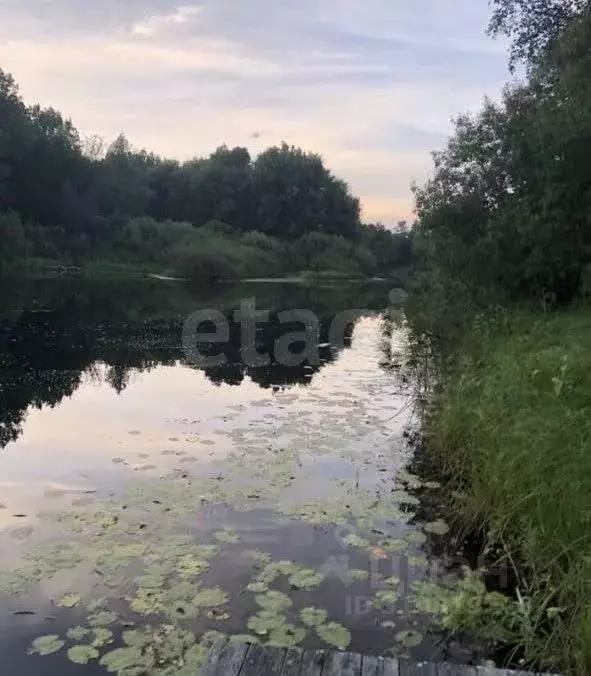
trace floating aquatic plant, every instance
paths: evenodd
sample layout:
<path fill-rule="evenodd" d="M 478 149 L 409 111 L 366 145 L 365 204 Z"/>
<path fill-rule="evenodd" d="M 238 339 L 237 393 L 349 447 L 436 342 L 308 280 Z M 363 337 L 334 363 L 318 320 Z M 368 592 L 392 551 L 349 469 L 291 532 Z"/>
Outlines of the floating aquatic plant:
<path fill-rule="evenodd" d="M 326 643 L 342 650 L 346 649 L 349 645 L 351 641 L 351 635 L 348 629 L 342 625 L 335 622 L 330 622 L 316 627 L 316 631 L 320 639 Z"/>
<path fill-rule="evenodd" d="M 325 623 L 327 619 L 328 615 L 325 609 L 313 607 L 308 607 L 300 610 L 300 617 L 304 625 L 308 627 L 314 627 Z"/>
<path fill-rule="evenodd" d="M 70 593 L 62 597 L 57 603 L 58 606 L 71 609 L 80 603 L 81 599 L 80 594 Z"/>
<path fill-rule="evenodd" d="M 430 523 L 425 524 L 424 528 L 425 532 L 432 534 L 438 535 L 442 536 L 447 534 L 450 529 L 448 525 L 442 520 L 438 520 Z"/>
<path fill-rule="evenodd" d="M 58 635 L 48 635 L 42 636 L 34 640 L 29 649 L 29 654 L 38 654 L 42 656 L 46 656 L 59 651 L 64 647 L 65 643 Z"/>
<path fill-rule="evenodd" d="M 99 659 L 99 653 L 97 649 L 90 645 L 77 645 L 68 649 L 67 654 L 69 660 L 75 663 L 83 665 L 88 663 L 89 661 Z"/>
<path fill-rule="evenodd" d="M 285 594 L 281 592 L 273 590 L 271 590 L 263 594 L 255 596 L 255 601 L 261 608 L 278 613 L 291 607 L 292 603 L 291 599 Z"/>
<path fill-rule="evenodd" d="M 395 640 L 406 648 L 412 648 L 416 647 L 422 643 L 424 638 L 422 634 L 418 632 L 410 630 L 404 630 L 399 632 L 395 636 Z"/>

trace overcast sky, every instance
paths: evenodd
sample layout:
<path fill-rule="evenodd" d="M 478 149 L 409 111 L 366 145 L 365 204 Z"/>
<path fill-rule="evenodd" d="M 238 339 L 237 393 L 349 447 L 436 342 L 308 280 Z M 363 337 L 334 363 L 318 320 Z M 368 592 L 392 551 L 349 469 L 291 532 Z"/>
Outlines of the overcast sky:
<path fill-rule="evenodd" d="M 0 67 L 16 76 L 26 102 L 53 106 L 72 119 L 83 135 L 98 134 L 110 139 L 123 131 L 134 145 L 180 159 L 207 154 L 223 143 L 246 146 L 254 153 L 281 140 L 321 153 L 330 169 L 347 180 L 362 201 L 365 219 L 390 223 L 412 216 L 411 180 L 424 180 L 431 167 L 430 151 L 444 145 L 452 115 L 479 107 L 485 94 L 496 98 L 508 77 L 505 45 L 484 36 L 489 13 L 488 0 L 202 0 L 198 2 L 163 0 L 0 0 Z"/>

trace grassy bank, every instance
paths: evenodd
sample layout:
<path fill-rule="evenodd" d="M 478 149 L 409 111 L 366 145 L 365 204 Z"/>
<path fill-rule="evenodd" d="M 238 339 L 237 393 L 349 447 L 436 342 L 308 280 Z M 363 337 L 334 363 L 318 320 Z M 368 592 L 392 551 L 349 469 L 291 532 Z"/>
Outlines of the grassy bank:
<path fill-rule="evenodd" d="M 515 630 L 529 660 L 538 664 L 553 663 L 566 673 L 591 674 L 591 308 L 582 306 L 550 314 L 528 311 L 501 313 L 493 319 L 478 319 L 451 361 L 427 419 L 428 448 L 451 482 L 455 497 L 452 510 L 467 528 L 483 532 L 488 543 L 500 546 L 506 561 L 517 576 L 521 612 L 515 622 Z"/>

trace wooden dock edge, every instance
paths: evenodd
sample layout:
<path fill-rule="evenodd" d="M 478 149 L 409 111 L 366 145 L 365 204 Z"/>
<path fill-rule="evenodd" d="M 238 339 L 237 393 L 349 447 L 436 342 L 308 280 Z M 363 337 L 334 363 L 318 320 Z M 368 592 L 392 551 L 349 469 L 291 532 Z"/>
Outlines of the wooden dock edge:
<path fill-rule="evenodd" d="M 228 637 L 216 642 L 209 651 L 206 661 L 196 676 L 534 676 L 534 672 L 527 672 L 486 667 L 477 667 L 444 663 L 416 663 L 405 660 L 362 655 L 353 653 L 319 650 L 304 650 L 297 648 L 279 648 L 238 642 Z"/>

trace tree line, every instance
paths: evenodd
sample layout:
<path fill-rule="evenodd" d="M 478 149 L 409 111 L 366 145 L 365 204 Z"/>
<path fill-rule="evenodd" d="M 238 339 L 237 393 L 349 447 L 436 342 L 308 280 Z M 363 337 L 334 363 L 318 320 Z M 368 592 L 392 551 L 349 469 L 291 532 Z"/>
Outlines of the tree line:
<path fill-rule="evenodd" d="M 457 118 L 455 132 L 444 151 L 434 153 L 434 174 L 424 186 L 415 187 L 418 220 L 416 231 L 417 254 L 423 261 L 429 288 L 453 290 L 455 296 L 480 296 L 480 300 L 538 298 L 562 304 L 591 291 L 591 165 L 589 158 L 591 131 L 591 3 L 587 0 L 493 0 L 493 16 L 488 31 L 509 37 L 511 45 L 511 69 L 523 63 L 525 76 L 520 83 L 506 86 L 500 103 L 487 100 L 478 115 L 463 115 Z"/>
<path fill-rule="evenodd" d="M 6 265 L 34 257 L 75 262 L 100 258 L 158 265 L 208 280 L 240 274 L 274 275 L 303 269 L 315 271 L 329 270 L 366 275 L 386 272 L 409 264 L 411 248 L 409 232 L 393 232 L 381 225 L 363 225 L 360 220 L 360 204 L 346 183 L 331 174 L 320 156 L 283 143 L 252 158 L 247 148 L 221 146 L 207 158 L 195 158 L 184 162 L 163 158 L 146 150 L 136 150 L 123 134 L 109 145 L 99 138 L 83 139 L 71 121 L 52 108 L 25 105 L 13 76 L 0 70 L 0 237 L 3 243 L 0 258 Z"/>

